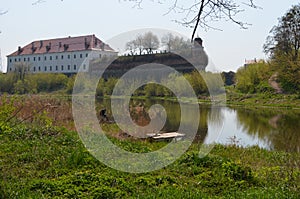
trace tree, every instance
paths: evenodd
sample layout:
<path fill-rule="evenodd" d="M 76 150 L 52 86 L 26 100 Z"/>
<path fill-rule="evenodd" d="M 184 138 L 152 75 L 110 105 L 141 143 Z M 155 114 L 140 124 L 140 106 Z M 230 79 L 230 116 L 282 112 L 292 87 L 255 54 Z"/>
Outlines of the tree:
<path fill-rule="evenodd" d="M 130 54 L 134 55 L 137 50 L 140 56 L 144 50 L 146 50 L 148 54 L 154 53 L 153 52 L 153 50 L 156 50 L 159 46 L 159 41 L 158 37 L 151 32 L 148 32 L 143 35 L 139 35 L 133 40 L 126 43 L 126 49 L 130 51 Z"/>
<path fill-rule="evenodd" d="M 130 55 L 134 55 L 136 49 L 136 45 L 134 40 L 132 41 L 130 41 L 126 43 L 126 48 L 125 46 L 126 50 L 128 50 L 130 53 Z"/>
<path fill-rule="evenodd" d="M 173 48 L 174 39 L 174 35 L 171 33 L 167 33 L 169 34 L 164 35 L 161 40 L 161 43 L 167 48 L 168 52 L 171 52 L 172 46 Z"/>
<path fill-rule="evenodd" d="M 270 32 L 272 34 L 267 38 L 267 42 L 264 46 L 264 50 L 266 53 L 270 53 L 270 54 L 272 58 L 276 58 L 276 54 L 280 53 L 284 53 L 286 56 L 291 57 L 292 61 L 297 61 L 300 47 L 300 4 L 298 5 L 292 6 L 292 7 L 284 16 L 279 19 L 279 23 L 276 27 L 275 25 Z"/>
<path fill-rule="evenodd" d="M 133 40 L 126 43 L 126 50 L 129 50 L 131 55 L 135 54 L 137 50 L 140 56 L 141 55 L 144 48 L 143 43 L 143 37 L 142 35 L 138 35 L 136 38 L 136 39 Z"/>
<path fill-rule="evenodd" d="M 174 0 L 172 4 L 166 14 L 173 12 L 178 14 L 178 13 L 183 15 L 183 18 L 179 20 L 174 21 L 178 23 L 187 27 L 193 28 L 193 31 L 191 40 L 193 40 L 195 36 L 196 31 L 199 26 L 206 29 L 209 28 L 215 28 L 210 26 L 209 22 L 223 20 L 230 21 L 245 29 L 249 24 L 236 19 L 237 14 L 244 11 L 242 7 L 243 5 L 247 7 L 257 8 L 259 7 L 254 4 L 253 0 L 246 0 L 247 3 L 235 0 L 207 0 L 191 1 L 187 3 L 187 1 Z M 129 0 L 134 3 L 135 7 L 142 7 L 143 0 Z M 157 0 L 158 3 L 163 3 L 166 1 Z"/>
<path fill-rule="evenodd" d="M 300 65 L 299 61 L 300 39 L 300 4 L 292 6 L 287 12 L 284 16 L 280 18 L 277 26 L 274 26 L 270 32 L 272 34 L 268 37 L 264 47 L 264 51 L 270 55 L 271 60 L 271 64 L 273 68 L 278 74 L 278 79 L 283 89 L 287 92 L 295 92 L 300 91 Z"/>
<path fill-rule="evenodd" d="M 160 43 L 158 37 L 151 32 L 148 32 L 144 34 L 143 37 L 142 43 L 144 48 L 147 52 L 149 54 L 153 53 L 153 49 L 154 50 L 158 49 Z"/>
<path fill-rule="evenodd" d="M 236 77 L 236 88 L 240 91 L 244 93 L 250 93 L 267 92 L 271 92 L 275 90 L 269 85 L 268 81 L 272 74 L 269 63 L 261 62 L 259 63 L 251 64 L 245 67 L 242 67 L 237 70 Z"/>
<path fill-rule="evenodd" d="M 192 48 L 191 47 L 191 43 L 183 38 L 184 37 L 175 36 L 171 33 L 167 33 L 169 34 L 164 35 L 161 40 L 161 43 L 167 48 L 168 52 L 175 51 L 179 53 L 181 53 L 183 49 L 184 50 Z"/>
<path fill-rule="evenodd" d="M 15 74 L 17 75 L 18 79 L 23 81 L 25 78 L 26 72 L 27 74 L 30 68 L 30 64 L 24 62 L 20 62 L 18 63 L 17 63 L 14 65 L 15 69 Z"/>

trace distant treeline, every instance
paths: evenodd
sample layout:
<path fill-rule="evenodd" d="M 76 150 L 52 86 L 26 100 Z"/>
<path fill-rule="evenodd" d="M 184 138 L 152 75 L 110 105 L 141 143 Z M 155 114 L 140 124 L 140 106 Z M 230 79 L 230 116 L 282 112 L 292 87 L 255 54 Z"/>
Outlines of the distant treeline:
<path fill-rule="evenodd" d="M 0 93 L 17 94 L 32 94 L 54 92 L 59 92 L 67 94 L 71 94 L 73 91 L 73 87 L 76 75 L 69 77 L 63 74 L 48 74 L 44 73 L 36 74 L 26 74 L 21 76 L 16 73 L 11 73 L 7 74 L 0 74 Z M 196 72 L 189 73 L 182 75 L 171 74 L 161 81 L 167 86 L 163 86 L 154 83 L 150 83 L 137 89 L 133 95 L 140 96 L 157 96 L 161 97 L 174 96 L 174 93 L 166 87 L 172 87 L 179 96 L 189 96 L 188 90 L 185 84 L 181 84 L 183 79 L 187 80 L 194 90 L 198 97 L 209 94 L 206 82 L 209 82 L 210 86 L 210 91 L 218 92 L 222 90 L 223 85 L 219 85 L 220 79 L 220 75 L 208 72 L 204 72 L 200 73 L 195 71 Z M 114 92 L 115 85 L 120 79 L 112 77 L 107 79 L 101 78 L 98 83 L 96 92 L 96 96 L 109 96 Z M 82 90 L 89 85 L 81 85 Z M 121 91 L 117 91 L 114 93 L 121 94 Z M 152 82 L 150 78 L 148 82 Z M 76 90 L 80 92 L 80 89 Z"/>
<path fill-rule="evenodd" d="M 218 92 L 222 90 L 223 86 L 228 86 L 233 85 L 234 90 L 241 93 L 273 93 L 278 92 L 270 84 L 270 80 L 273 76 L 273 81 L 278 82 L 279 85 L 285 93 L 299 93 L 300 89 L 300 78 L 297 74 L 289 73 L 284 70 L 276 70 L 278 69 L 274 63 L 260 62 L 241 67 L 236 73 L 232 72 L 223 72 L 221 75 L 223 79 L 223 83 L 220 84 L 220 74 L 213 73 L 204 71 L 200 73 L 197 71 L 186 73 L 181 76 L 172 74 L 161 81 L 167 86 L 163 86 L 153 83 L 143 86 L 136 90 L 132 95 L 141 96 L 149 96 L 168 97 L 174 96 L 174 93 L 166 87 L 173 87 L 180 96 L 188 96 L 187 89 L 181 82 L 182 78 L 186 79 L 192 87 L 199 98 L 202 96 L 208 96 L 209 92 L 207 86 L 208 81 L 210 86 L 210 91 Z M 0 93 L 17 94 L 31 94 L 55 92 L 60 92 L 66 94 L 72 94 L 74 82 L 77 75 L 74 75 L 69 77 L 63 74 L 56 74 L 46 73 L 32 74 L 26 73 L 22 74 L 18 73 L 10 73 L 6 74 L 0 74 Z M 116 77 L 111 77 L 109 78 L 102 78 L 99 80 L 96 92 L 96 96 L 110 96 L 114 90 L 115 84 L 120 80 Z M 81 85 L 82 89 L 89 85 Z M 150 78 L 148 82 L 152 82 Z M 122 93 L 118 91 L 114 93 Z"/>

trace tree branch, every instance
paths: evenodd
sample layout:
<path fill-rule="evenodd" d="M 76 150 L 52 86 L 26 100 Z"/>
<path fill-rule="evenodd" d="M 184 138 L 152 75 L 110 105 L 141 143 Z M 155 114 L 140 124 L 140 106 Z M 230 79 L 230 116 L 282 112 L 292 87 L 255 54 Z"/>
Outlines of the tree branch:
<path fill-rule="evenodd" d="M 197 19 L 193 32 L 191 40 L 191 42 L 193 42 L 194 36 L 196 32 L 197 28 L 199 24 L 201 15 L 203 11 L 204 7 L 205 0 L 201 0 L 201 4 L 197 18 Z"/>

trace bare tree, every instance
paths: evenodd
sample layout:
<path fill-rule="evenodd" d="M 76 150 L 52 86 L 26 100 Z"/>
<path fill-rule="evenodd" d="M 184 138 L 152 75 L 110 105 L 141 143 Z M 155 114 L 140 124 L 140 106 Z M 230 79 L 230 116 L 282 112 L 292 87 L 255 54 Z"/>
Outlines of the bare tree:
<path fill-rule="evenodd" d="M 135 39 L 126 43 L 126 47 L 124 48 L 129 51 L 131 55 L 134 55 L 138 50 L 139 55 L 141 55 L 144 48 L 143 43 L 143 37 L 142 35 L 138 35 Z"/>
<path fill-rule="evenodd" d="M 174 39 L 174 35 L 171 33 L 167 33 L 169 34 L 164 35 L 161 40 L 161 43 L 165 46 L 167 47 L 168 52 L 171 52 L 171 48 L 173 47 Z"/>
<path fill-rule="evenodd" d="M 191 48 L 190 44 L 191 44 L 189 41 L 184 39 L 183 37 L 175 36 L 171 33 L 167 33 L 169 34 L 164 35 L 161 40 L 161 43 L 167 48 L 168 52 L 174 51 L 181 52 L 183 50 L 189 49 Z"/>
<path fill-rule="evenodd" d="M 177 13 L 183 14 L 185 16 L 179 20 L 173 20 L 176 22 L 187 27 L 193 28 L 192 39 L 193 40 L 198 27 L 201 27 L 205 29 L 210 28 L 217 29 L 209 25 L 209 22 L 214 21 L 224 20 L 231 21 L 239 26 L 245 30 L 250 24 L 241 21 L 235 18 L 238 14 L 244 11 L 242 5 L 253 8 L 260 8 L 254 4 L 254 0 L 244 0 L 247 2 L 239 2 L 236 0 L 201 0 L 189 1 L 185 0 L 180 2 L 180 0 L 174 0 L 172 4 L 166 14 L 168 14 L 172 12 Z M 128 0 L 134 3 L 134 7 L 141 7 L 144 0 Z M 158 3 L 165 3 L 167 0 L 157 0 Z"/>
<path fill-rule="evenodd" d="M 34 2 L 33 1 L 32 5 L 36 5 L 41 3 L 45 3 L 47 1 L 43 0 L 38 0 Z"/>
<path fill-rule="evenodd" d="M 134 41 L 130 41 L 126 43 L 126 51 L 127 49 L 130 53 L 130 55 L 134 55 L 136 48 L 135 41 L 133 40 Z"/>
<path fill-rule="evenodd" d="M 24 81 L 25 77 L 25 76 L 28 72 L 30 69 L 30 64 L 23 62 L 19 62 L 14 65 L 15 69 L 15 73 L 19 80 L 20 80 Z"/>
<path fill-rule="evenodd" d="M 8 13 L 8 10 L 2 11 L 1 9 L 0 12 L 0 16 L 5 14 Z M 0 31 L 1 34 L 3 32 L 1 31 Z"/>
<path fill-rule="evenodd" d="M 140 56 L 144 50 L 146 50 L 148 54 L 153 53 L 153 50 L 157 49 L 159 46 L 159 41 L 158 37 L 151 32 L 148 32 L 143 35 L 139 35 L 133 40 L 126 43 L 126 49 L 130 51 L 130 54 L 134 55 L 137 50 Z"/>
<path fill-rule="evenodd" d="M 150 54 L 154 52 L 152 51 L 158 49 L 160 43 L 158 37 L 151 32 L 148 32 L 143 35 L 143 45 L 144 49 L 148 52 L 146 53 Z"/>
<path fill-rule="evenodd" d="M 134 41 L 136 48 L 137 49 L 138 49 L 140 55 L 141 55 L 144 47 L 143 46 L 143 36 L 142 35 L 138 35 L 136 39 Z"/>

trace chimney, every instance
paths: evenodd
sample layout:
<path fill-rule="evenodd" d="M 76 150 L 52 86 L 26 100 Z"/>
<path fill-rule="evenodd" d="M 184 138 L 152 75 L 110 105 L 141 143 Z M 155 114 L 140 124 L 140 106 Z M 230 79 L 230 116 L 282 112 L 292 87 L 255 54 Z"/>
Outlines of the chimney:
<path fill-rule="evenodd" d="M 44 47 L 43 46 L 43 41 L 41 39 L 40 44 L 40 48 Z"/>
<path fill-rule="evenodd" d="M 49 45 L 46 46 L 47 53 L 48 52 L 49 52 L 51 48 L 51 43 L 50 41 Z"/>
<path fill-rule="evenodd" d="M 59 42 L 59 48 L 63 47 L 62 46 L 62 42 Z"/>
<path fill-rule="evenodd" d="M 87 38 L 83 39 L 85 40 L 84 45 L 85 45 L 85 49 L 88 49 L 90 45 L 87 40 Z"/>
<path fill-rule="evenodd" d="M 66 51 L 69 47 L 69 45 L 68 44 L 64 44 L 63 47 L 64 47 L 64 51 Z"/>
<path fill-rule="evenodd" d="M 32 42 L 32 48 L 31 46 L 32 53 L 34 53 L 36 49 L 35 45 L 34 47 L 34 42 Z"/>
<path fill-rule="evenodd" d="M 106 44 L 102 42 L 101 45 L 101 50 L 104 51 L 105 45 Z"/>
<path fill-rule="evenodd" d="M 23 50 L 20 45 L 18 48 L 18 54 L 21 54 Z"/>

